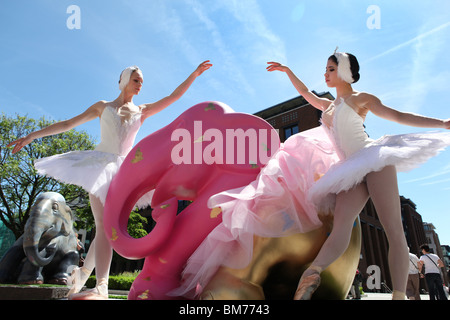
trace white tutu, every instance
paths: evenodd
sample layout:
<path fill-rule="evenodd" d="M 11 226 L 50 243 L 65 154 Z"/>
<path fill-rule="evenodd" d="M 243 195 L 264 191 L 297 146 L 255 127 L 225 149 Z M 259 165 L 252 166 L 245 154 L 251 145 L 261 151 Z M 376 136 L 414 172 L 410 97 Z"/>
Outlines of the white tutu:
<path fill-rule="evenodd" d="M 80 186 L 88 192 L 99 198 L 104 205 L 108 190 L 112 179 L 119 169 L 125 157 L 110 153 L 92 150 L 86 151 L 75 151 L 39 159 L 35 161 L 35 167 L 39 174 L 48 176 L 67 184 L 72 184 Z M 153 195 L 153 190 L 143 196 L 136 204 L 137 207 L 142 208 L 149 206 Z"/>
<path fill-rule="evenodd" d="M 350 190 L 358 184 L 362 182 L 368 173 L 382 170 L 384 167 L 392 165 L 396 167 L 397 172 L 404 172 L 416 168 L 438 154 L 442 150 L 450 145 L 450 133 L 444 132 L 427 132 L 423 133 L 416 133 L 396 135 L 386 135 L 370 143 L 360 150 L 348 157 L 348 158 L 333 165 L 326 174 L 313 185 L 309 191 L 308 199 L 316 205 L 319 211 L 326 211 L 334 207 L 335 199 L 335 195 L 341 192 Z"/>
<path fill-rule="evenodd" d="M 141 112 L 132 114 L 130 118 L 125 120 L 118 114 L 116 109 L 109 105 L 107 105 L 102 113 L 100 121 L 101 131 L 101 141 L 95 150 L 79 151 L 75 151 L 39 159 L 35 161 L 35 167 L 39 174 L 49 176 L 61 182 L 80 186 L 88 192 L 99 198 L 104 205 L 108 190 L 113 177 L 118 171 L 126 156 L 132 147 L 137 133 L 141 124 Z M 154 190 L 143 196 L 137 203 L 138 208 L 144 208 L 150 205 Z"/>

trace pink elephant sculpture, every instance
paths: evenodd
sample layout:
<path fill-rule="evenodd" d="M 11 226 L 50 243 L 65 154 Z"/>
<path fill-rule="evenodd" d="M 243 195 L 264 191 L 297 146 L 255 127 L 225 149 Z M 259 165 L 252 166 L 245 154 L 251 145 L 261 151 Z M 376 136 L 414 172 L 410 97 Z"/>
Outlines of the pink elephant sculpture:
<path fill-rule="evenodd" d="M 106 232 L 114 249 L 121 255 L 130 259 L 145 259 L 143 269 L 133 283 L 128 299 L 180 299 L 166 294 L 180 285 L 181 274 L 187 260 L 210 232 L 221 222 L 220 210 L 207 208 L 207 201 L 213 195 L 223 191 L 247 185 L 256 178 L 261 169 L 280 146 L 278 134 L 267 122 L 255 116 L 235 112 L 227 105 L 217 102 L 205 102 L 194 106 L 183 113 L 169 125 L 151 134 L 138 143 L 130 152 L 112 182 L 106 199 L 104 223 Z M 129 215 L 138 200 L 145 194 L 155 189 L 151 205 L 153 209 L 152 216 L 157 223 L 152 232 L 143 238 L 135 239 L 128 234 L 127 227 Z M 178 200 L 191 200 L 191 204 L 177 215 Z"/>

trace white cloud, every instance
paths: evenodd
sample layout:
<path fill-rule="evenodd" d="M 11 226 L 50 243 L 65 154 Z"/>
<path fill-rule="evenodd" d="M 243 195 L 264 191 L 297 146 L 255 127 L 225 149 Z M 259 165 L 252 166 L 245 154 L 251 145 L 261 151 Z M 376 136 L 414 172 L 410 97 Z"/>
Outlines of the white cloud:
<path fill-rule="evenodd" d="M 447 165 L 439 170 L 438 172 L 432 173 L 426 176 L 418 178 L 405 181 L 404 183 L 414 183 L 421 182 L 432 179 L 450 174 L 450 165 Z M 426 185 L 434 183 L 437 183 L 438 181 L 434 181 L 430 183 L 427 183 L 421 185 Z M 444 179 L 446 182 L 448 179 Z M 443 181 L 444 180 L 439 180 L 439 181 Z"/>
<path fill-rule="evenodd" d="M 223 70 L 227 70 L 228 79 L 240 84 L 240 87 L 244 89 L 249 94 L 253 94 L 256 92 L 246 78 L 244 74 L 238 66 L 239 62 L 238 53 L 232 51 L 231 46 L 226 43 L 223 37 L 222 32 L 210 16 L 210 14 L 204 6 L 198 0 L 188 0 L 187 2 L 192 9 L 197 18 L 204 26 L 209 33 L 209 36 L 212 40 L 212 44 L 222 60 L 221 62 Z"/>
<path fill-rule="evenodd" d="M 264 70 L 266 62 L 270 60 L 286 61 L 285 47 L 283 41 L 272 31 L 257 2 L 252 0 L 244 1 L 220 0 L 209 6 L 198 0 L 187 0 L 180 3 L 157 1 L 151 5 L 152 9 L 158 11 L 157 18 L 151 17 L 146 18 L 152 26 L 174 43 L 174 47 L 192 64 L 198 64 L 201 59 L 211 59 L 215 70 L 210 77 L 215 79 L 209 83 L 224 93 L 230 90 L 228 94 L 233 94 L 237 88 L 247 95 L 254 95 L 258 92 L 253 86 L 254 77 L 251 71 L 253 67 Z M 226 26 L 234 26 L 238 32 L 234 33 L 227 29 Z"/>
<path fill-rule="evenodd" d="M 0 85 L 0 104 L 2 107 L 2 111 L 5 111 L 9 114 L 17 113 L 23 115 L 25 114 L 32 118 L 39 118 L 43 116 L 50 120 L 55 120 L 57 119 L 54 114 L 50 111 L 35 103 L 28 101 L 21 97 L 16 95 L 8 89 Z"/>
<path fill-rule="evenodd" d="M 435 92 L 444 90 L 443 85 L 448 83 L 447 79 L 450 73 L 445 68 L 439 69 L 439 72 L 435 72 L 436 66 L 443 54 L 448 35 L 447 29 L 450 27 L 450 21 L 433 28 L 429 26 L 434 22 L 430 21 L 420 26 L 415 37 L 394 46 L 360 63 L 363 65 L 376 60 L 381 60 L 389 65 L 391 69 L 385 72 L 395 72 L 394 76 L 388 80 L 389 86 L 384 88 L 380 98 L 388 104 L 392 102 L 399 109 L 404 111 L 420 113 L 428 113 L 428 111 L 424 111 L 423 107 L 433 107 L 427 105 L 431 95 Z M 396 61 L 390 60 L 387 63 L 389 57 L 390 59 L 400 52 Z M 394 68 L 394 63 L 399 63 Z"/>
<path fill-rule="evenodd" d="M 395 52 L 403 48 L 416 43 L 436 33 L 437 32 L 441 31 L 450 26 L 450 22 L 447 22 L 429 31 L 423 32 L 417 36 L 409 40 L 395 46 L 385 51 L 366 60 L 362 63 L 367 63 L 373 61 L 390 54 Z"/>
<path fill-rule="evenodd" d="M 410 106 L 410 110 L 417 113 L 427 100 L 427 96 L 433 87 L 434 81 L 430 81 L 437 75 L 431 73 L 432 67 L 441 52 L 443 43 L 442 40 L 442 36 L 448 36 L 447 32 L 443 32 L 443 29 L 450 26 L 450 22 L 428 32 L 424 32 L 419 35 L 414 43 L 414 52 L 410 76 L 409 89 L 410 95 L 406 102 L 406 105 Z"/>
<path fill-rule="evenodd" d="M 248 38 L 248 44 L 249 48 L 248 52 L 253 52 L 252 57 L 255 61 L 255 63 L 263 63 L 267 62 L 265 57 L 271 57 L 272 60 L 285 61 L 286 57 L 285 46 L 281 38 L 272 31 L 256 0 L 239 1 L 241 0 L 222 0 L 221 3 L 233 14 L 234 18 L 242 24 L 246 33 L 241 35 Z"/>

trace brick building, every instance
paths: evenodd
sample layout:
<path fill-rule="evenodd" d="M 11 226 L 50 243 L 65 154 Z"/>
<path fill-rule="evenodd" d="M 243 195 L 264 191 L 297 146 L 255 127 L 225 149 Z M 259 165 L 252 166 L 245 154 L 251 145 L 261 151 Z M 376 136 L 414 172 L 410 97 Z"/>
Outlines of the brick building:
<path fill-rule="evenodd" d="M 262 118 L 271 124 L 274 128 L 279 130 L 280 140 L 283 142 L 291 135 L 316 127 L 320 125 L 321 111 L 311 106 L 301 95 L 297 97 L 274 106 L 258 112 L 255 115 Z M 318 94 L 321 97 L 332 99 L 335 99 L 329 92 Z"/>
<path fill-rule="evenodd" d="M 381 281 L 386 284 L 388 288 L 393 288 L 389 271 L 388 258 L 388 251 L 389 245 L 385 234 L 372 201 L 370 199 L 360 215 L 362 235 L 361 257 L 359 268 L 363 272 L 371 265 L 376 265 L 380 267 L 381 275 Z M 426 243 L 426 238 L 421 215 L 416 210 L 416 205 L 410 199 L 400 196 L 401 209 L 403 228 L 410 252 L 420 257 L 420 245 Z M 421 281 L 421 287 L 425 289 L 425 282 Z"/>

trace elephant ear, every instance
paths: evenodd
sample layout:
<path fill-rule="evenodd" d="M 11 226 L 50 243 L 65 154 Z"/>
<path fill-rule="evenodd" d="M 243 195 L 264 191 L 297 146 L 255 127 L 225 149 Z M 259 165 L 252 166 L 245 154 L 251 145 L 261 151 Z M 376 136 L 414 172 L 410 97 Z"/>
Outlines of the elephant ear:
<path fill-rule="evenodd" d="M 71 208 L 67 204 L 65 198 L 61 194 L 57 193 L 48 193 L 51 198 L 53 202 L 52 208 L 53 214 L 61 219 L 61 233 L 64 235 L 68 235 L 73 229 L 73 214 Z"/>
<path fill-rule="evenodd" d="M 64 217 L 62 226 L 61 231 L 66 235 L 73 231 L 73 214 L 71 208 L 65 203 L 60 203 L 60 212 L 62 216 L 63 217 Z"/>
<path fill-rule="evenodd" d="M 219 170 L 223 170 L 236 173 L 255 175 L 265 166 L 271 157 L 280 147 L 278 132 L 267 122 L 260 118 L 249 114 L 236 112 L 227 105 L 220 102 L 205 102 L 196 105 L 183 112 L 175 121 L 160 131 L 166 132 L 167 143 L 160 142 L 170 150 L 170 162 L 166 167 L 166 171 L 160 178 L 156 185 L 152 205 L 156 205 L 173 196 L 181 200 L 195 200 L 205 181 L 209 180 L 212 175 Z M 153 152 L 153 148 L 139 148 L 144 153 Z"/>
<path fill-rule="evenodd" d="M 264 120 L 250 114 L 238 113 L 225 104 L 218 102 L 204 102 L 189 108 L 170 124 L 143 139 L 130 151 L 110 185 L 105 204 L 104 225 L 107 236 L 115 250 L 127 258 L 141 258 L 156 248 L 169 234 L 176 218 L 176 199 L 193 200 L 207 188 L 206 182 L 213 178 L 222 177 L 233 180 L 233 176 L 245 176 L 245 181 L 254 179 L 271 157 L 281 147 L 277 131 Z M 139 239 L 133 239 L 127 233 L 128 218 L 131 211 L 138 201 L 150 191 L 155 190 L 151 205 L 154 209 L 166 212 L 155 225 L 161 232 L 157 237 L 154 229 L 149 236 Z M 169 199 L 175 203 L 169 205 L 165 202 Z M 224 186 L 231 190 L 227 181 Z M 232 188 L 243 186 L 239 183 Z M 236 183 L 241 180 L 234 178 Z"/>

